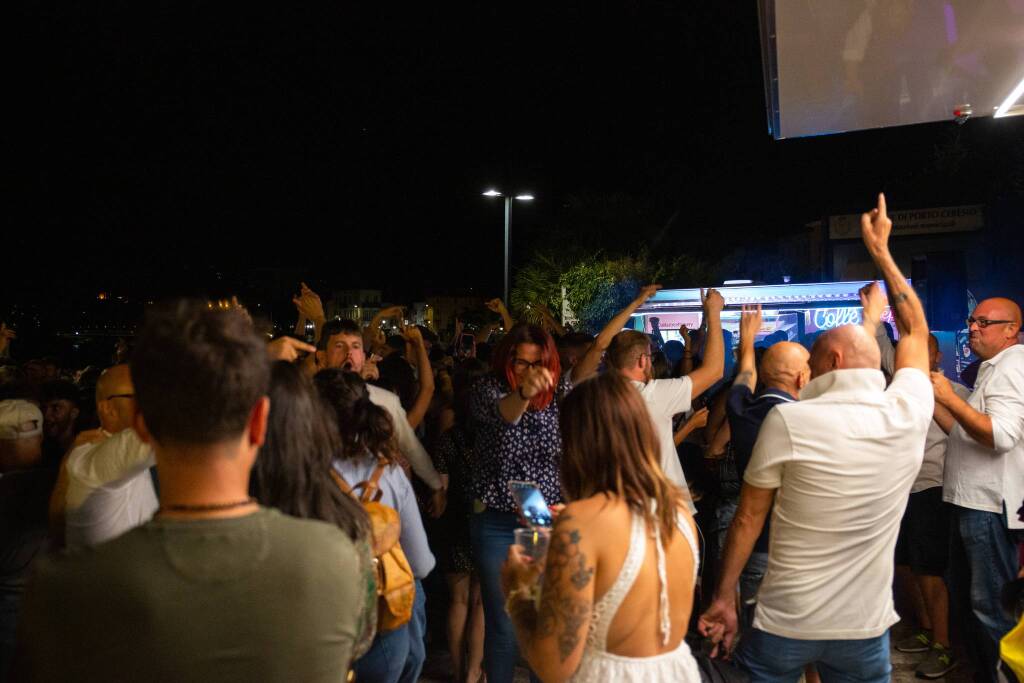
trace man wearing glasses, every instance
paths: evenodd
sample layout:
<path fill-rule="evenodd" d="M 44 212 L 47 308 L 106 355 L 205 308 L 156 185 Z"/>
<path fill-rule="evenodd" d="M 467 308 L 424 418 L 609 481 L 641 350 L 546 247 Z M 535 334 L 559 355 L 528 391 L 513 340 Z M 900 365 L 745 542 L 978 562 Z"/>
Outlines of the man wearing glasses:
<path fill-rule="evenodd" d="M 148 469 L 155 464 L 151 448 L 142 442 L 132 429 L 137 411 L 134 390 L 128 365 L 116 365 L 105 370 L 98 380 L 96 390 L 97 413 L 101 426 L 98 434 L 84 434 L 79 437 L 80 444 L 69 453 L 65 467 L 67 485 L 64 501 L 66 541 L 68 547 L 92 546 L 114 538 L 150 519 L 159 506 Z M 58 510 L 62 507 L 58 498 L 52 505 Z M 54 495 L 59 496 L 61 489 L 59 485 Z"/>
<path fill-rule="evenodd" d="M 949 411 L 943 420 L 939 409 L 935 417 L 949 434 L 943 485 L 943 500 L 953 505 L 949 575 L 953 610 L 962 606 L 962 616 L 972 621 L 962 631 L 968 639 L 967 650 L 979 679 L 995 681 L 1000 639 L 1016 625 L 999 605 L 1002 587 L 1016 577 L 1020 567 L 1016 546 L 1024 532 L 1016 513 L 1024 498 L 1024 346 L 1017 344 L 1021 321 L 1021 308 L 1010 299 L 992 298 L 980 302 L 968 319 L 970 348 L 982 361 L 973 393 L 965 400 L 957 396 L 942 373 L 931 373 L 936 403 Z"/>

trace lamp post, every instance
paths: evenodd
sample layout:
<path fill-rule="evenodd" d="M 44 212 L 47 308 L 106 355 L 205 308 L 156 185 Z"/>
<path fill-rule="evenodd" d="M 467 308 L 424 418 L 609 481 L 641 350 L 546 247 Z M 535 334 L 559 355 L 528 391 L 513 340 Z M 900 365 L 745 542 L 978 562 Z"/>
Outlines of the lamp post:
<path fill-rule="evenodd" d="M 510 307 L 509 291 L 510 251 L 509 247 L 510 241 L 510 221 L 511 203 L 513 199 L 520 201 L 531 201 L 535 198 L 532 194 L 524 193 L 514 195 L 506 195 L 496 189 L 492 188 L 482 193 L 485 197 L 502 197 L 504 201 L 504 293 L 503 299 L 506 307 Z"/>

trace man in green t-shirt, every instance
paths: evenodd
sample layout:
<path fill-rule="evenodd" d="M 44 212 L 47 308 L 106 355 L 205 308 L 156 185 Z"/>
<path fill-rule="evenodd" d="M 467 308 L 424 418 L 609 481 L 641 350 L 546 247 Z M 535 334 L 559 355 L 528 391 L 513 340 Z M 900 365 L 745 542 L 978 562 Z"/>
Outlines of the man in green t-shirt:
<path fill-rule="evenodd" d="M 181 301 L 149 315 L 130 365 L 140 414 L 134 428 L 155 449 L 160 485 L 160 507 L 153 520 L 107 543 L 78 553 L 40 560 L 24 601 L 15 680 L 60 681 L 344 681 L 367 597 L 355 547 L 344 532 L 331 524 L 292 518 L 259 506 L 248 495 L 249 474 L 267 431 L 269 367 L 265 346 L 242 314 Z"/>

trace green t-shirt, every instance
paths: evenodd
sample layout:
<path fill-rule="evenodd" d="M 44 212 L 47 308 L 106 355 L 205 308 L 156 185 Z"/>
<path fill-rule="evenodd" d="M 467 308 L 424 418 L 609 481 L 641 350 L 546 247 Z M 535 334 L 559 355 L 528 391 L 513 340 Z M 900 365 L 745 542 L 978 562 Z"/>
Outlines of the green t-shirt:
<path fill-rule="evenodd" d="M 263 507 L 258 512 L 239 518 L 199 520 L 154 520 L 98 547 L 58 557 L 40 558 L 25 599 L 20 626 L 22 655 L 31 680 L 51 681 L 344 681 L 354 644 L 359 639 L 367 598 L 371 596 L 355 544 L 338 528 L 327 523 L 293 518 Z"/>

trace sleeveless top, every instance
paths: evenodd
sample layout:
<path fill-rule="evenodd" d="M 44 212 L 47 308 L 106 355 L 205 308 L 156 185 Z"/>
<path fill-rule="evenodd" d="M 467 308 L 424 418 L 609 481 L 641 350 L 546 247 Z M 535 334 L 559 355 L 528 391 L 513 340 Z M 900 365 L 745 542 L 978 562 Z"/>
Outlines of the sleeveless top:
<path fill-rule="evenodd" d="M 595 604 L 580 665 L 570 680 L 582 683 L 655 683 L 664 682 L 699 683 L 701 679 L 698 668 L 684 637 L 676 649 L 655 656 L 638 658 L 615 655 L 607 651 L 607 636 L 609 628 L 621 604 L 633 585 L 643 564 L 646 551 L 646 526 L 643 516 L 633 511 L 630 544 L 624 563 L 614 584 Z M 671 634 L 671 627 L 664 550 L 657 529 L 654 534 L 659 584 L 660 635 L 663 644 L 668 644 Z M 681 517 L 677 517 L 677 526 L 689 545 L 694 559 L 694 572 L 693 581 L 696 586 L 699 557 L 698 547 L 691 527 Z"/>

